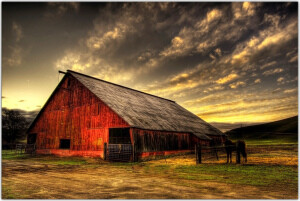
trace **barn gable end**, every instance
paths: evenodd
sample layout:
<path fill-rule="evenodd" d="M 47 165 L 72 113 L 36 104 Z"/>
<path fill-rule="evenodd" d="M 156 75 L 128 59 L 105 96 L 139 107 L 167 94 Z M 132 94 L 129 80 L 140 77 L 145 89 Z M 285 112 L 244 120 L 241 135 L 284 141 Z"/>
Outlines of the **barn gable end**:
<path fill-rule="evenodd" d="M 37 134 L 36 145 L 37 151 L 45 153 L 49 153 L 63 155 L 72 155 L 103 156 L 104 143 L 108 141 L 108 129 L 114 127 L 129 127 L 129 124 L 120 117 L 88 89 L 70 74 L 67 74 L 50 97 L 37 117 L 30 127 L 28 131 L 29 134 Z M 69 149 L 65 149 L 60 145 L 65 142 L 63 140 L 69 141 L 70 145 Z"/>

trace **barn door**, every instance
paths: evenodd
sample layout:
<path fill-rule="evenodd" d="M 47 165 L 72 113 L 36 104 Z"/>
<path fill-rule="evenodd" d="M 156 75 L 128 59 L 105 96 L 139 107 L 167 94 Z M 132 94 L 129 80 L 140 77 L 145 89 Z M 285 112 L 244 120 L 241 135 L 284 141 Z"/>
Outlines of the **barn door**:
<path fill-rule="evenodd" d="M 129 128 L 110 128 L 109 131 L 109 142 L 107 150 L 107 159 L 111 161 L 130 161 L 132 158 L 132 144 L 131 144 Z"/>

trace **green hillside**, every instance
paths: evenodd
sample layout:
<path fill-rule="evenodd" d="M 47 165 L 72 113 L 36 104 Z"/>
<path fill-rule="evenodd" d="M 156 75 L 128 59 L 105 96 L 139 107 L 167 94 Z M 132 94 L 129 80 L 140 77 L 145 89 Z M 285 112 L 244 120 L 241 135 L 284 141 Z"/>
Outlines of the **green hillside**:
<path fill-rule="evenodd" d="M 234 139 L 255 140 L 259 140 L 264 141 L 268 140 L 280 142 L 280 141 L 285 142 L 297 142 L 298 140 L 298 115 L 293 117 L 273 122 L 262 124 L 244 127 L 233 129 L 225 133 L 230 137 L 228 138 L 236 140 Z"/>

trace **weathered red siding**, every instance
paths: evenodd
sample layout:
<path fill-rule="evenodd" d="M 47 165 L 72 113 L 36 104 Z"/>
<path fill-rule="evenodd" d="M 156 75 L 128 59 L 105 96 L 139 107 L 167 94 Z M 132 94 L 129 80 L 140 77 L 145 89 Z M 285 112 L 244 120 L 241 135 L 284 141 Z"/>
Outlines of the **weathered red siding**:
<path fill-rule="evenodd" d="M 210 140 L 204 140 L 199 138 L 194 135 L 192 135 L 192 140 L 190 141 L 192 141 L 191 145 L 194 150 L 196 144 L 199 144 L 203 146 L 209 146 L 210 144 Z"/>
<path fill-rule="evenodd" d="M 69 75 L 64 78 L 61 83 L 51 97 L 43 110 L 31 128 L 28 133 L 37 133 L 37 141 L 36 143 L 37 153 L 45 153 L 69 156 L 71 155 L 103 157 L 104 142 L 108 142 L 108 128 L 115 127 L 129 127 L 129 125 L 105 104 L 78 81 Z M 70 139 L 70 150 L 59 149 L 60 139 Z"/>
<path fill-rule="evenodd" d="M 202 140 L 192 134 L 188 133 L 182 133 L 166 131 L 160 131 L 148 130 L 133 128 L 131 131 L 131 138 L 133 139 L 133 143 L 135 143 L 137 154 L 139 158 L 144 158 L 160 156 L 175 154 L 186 153 L 193 151 L 196 143 L 200 143 L 202 145 L 209 146 L 209 140 Z"/>
<path fill-rule="evenodd" d="M 215 141 L 216 144 L 224 144 L 226 139 L 226 136 L 225 135 L 221 136 L 211 135 L 207 135 L 214 141 Z"/>

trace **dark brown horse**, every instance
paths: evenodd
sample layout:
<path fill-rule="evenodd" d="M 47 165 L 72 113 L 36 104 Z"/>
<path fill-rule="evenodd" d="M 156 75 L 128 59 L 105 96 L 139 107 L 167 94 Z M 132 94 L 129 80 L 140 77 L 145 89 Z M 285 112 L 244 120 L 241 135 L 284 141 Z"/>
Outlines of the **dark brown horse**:
<path fill-rule="evenodd" d="M 242 155 L 244 159 L 244 162 L 247 162 L 247 159 L 246 146 L 245 142 L 241 140 L 239 140 L 235 143 L 228 139 L 226 139 L 225 143 L 224 143 L 227 156 L 227 163 L 228 163 L 230 159 L 230 163 L 232 163 L 232 152 L 238 150 L 239 150 Z"/>

